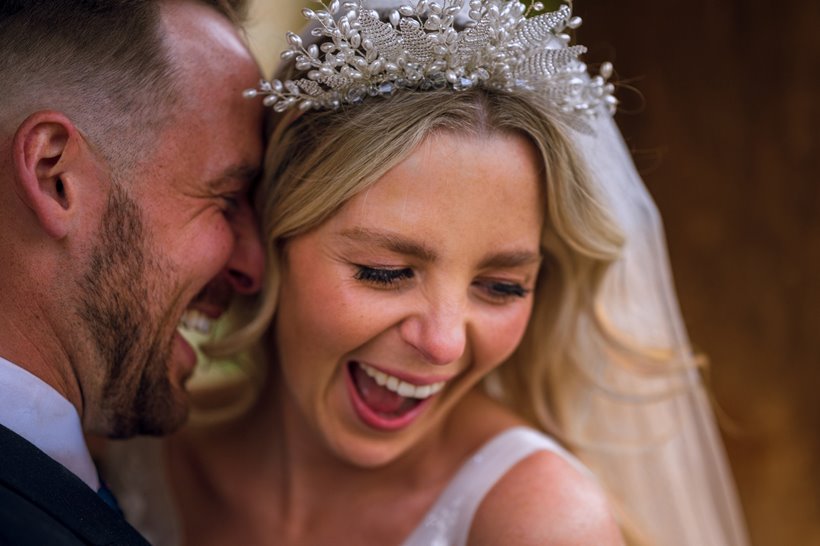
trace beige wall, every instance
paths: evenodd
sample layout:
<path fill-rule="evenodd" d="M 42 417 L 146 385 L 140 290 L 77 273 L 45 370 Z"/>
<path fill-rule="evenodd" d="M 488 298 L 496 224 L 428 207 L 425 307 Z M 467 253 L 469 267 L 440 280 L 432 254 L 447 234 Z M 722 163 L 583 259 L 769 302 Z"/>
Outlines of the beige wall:
<path fill-rule="evenodd" d="M 247 28 L 251 48 L 256 55 L 263 69 L 263 73 L 269 77 L 278 61 L 278 55 L 285 46 L 284 33 L 289 30 L 299 31 L 306 22 L 300 13 L 301 8 L 307 5 L 308 1 L 292 0 L 252 0 Z"/>

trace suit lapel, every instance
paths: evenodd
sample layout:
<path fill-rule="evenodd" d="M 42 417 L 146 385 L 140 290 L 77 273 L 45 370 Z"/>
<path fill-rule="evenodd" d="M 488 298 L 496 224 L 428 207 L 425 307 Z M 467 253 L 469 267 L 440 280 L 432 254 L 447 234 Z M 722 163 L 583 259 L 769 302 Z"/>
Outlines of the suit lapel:
<path fill-rule="evenodd" d="M 149 545 L 131 526 L 79 478 L 23 438 L 0 424 L 0 484 L 16 491 L 88 543 L 95 544 L 139 545 L 144 546 Z"/>

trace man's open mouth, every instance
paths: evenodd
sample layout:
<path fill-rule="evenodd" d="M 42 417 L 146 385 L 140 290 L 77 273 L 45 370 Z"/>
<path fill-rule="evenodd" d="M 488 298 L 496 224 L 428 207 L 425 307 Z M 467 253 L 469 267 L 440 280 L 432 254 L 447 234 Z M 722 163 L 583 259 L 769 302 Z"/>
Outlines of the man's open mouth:
<path fill-rule="evenodd" d="M 206 335 L 210 333 L 213 326 L 214 321 L 202 312 L 195 309 L 187 309 L 183 314 L 180 320 L 180 325 L 184 328 L 191 331 Z"/>

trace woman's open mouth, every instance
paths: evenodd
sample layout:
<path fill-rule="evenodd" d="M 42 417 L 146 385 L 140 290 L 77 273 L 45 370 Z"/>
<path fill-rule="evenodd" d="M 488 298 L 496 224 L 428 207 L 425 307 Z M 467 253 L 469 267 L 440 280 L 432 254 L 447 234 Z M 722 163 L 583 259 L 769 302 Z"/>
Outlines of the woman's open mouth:
<path fill-rule="evenodd" d="M 445 385 L 444 381 L 425 385 L 415 385 L 362 363 L 353 361 L 348 363 L 347 383 L 355 411 L 362 420 L 371 427 L 383 430 L 397 430 L 411 423 L 422 410 Z"/>

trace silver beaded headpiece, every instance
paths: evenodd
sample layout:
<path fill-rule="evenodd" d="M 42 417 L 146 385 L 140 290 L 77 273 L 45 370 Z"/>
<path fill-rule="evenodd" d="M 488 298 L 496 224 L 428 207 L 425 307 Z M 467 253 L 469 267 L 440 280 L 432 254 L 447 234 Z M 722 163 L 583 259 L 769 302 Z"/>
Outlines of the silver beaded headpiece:
<path fill-rule="evenodd" d="M 265 95 L 264 104 L 281 113 L 295 105 L 302 109 L 337 109 L 343 104 L 356 104 L 371 96 L 389 96 L 401 89 L 422 90 L 449 88 L 459 91 L 479 86 L 504 92 L 522 89 L 543 93 L 563 113 L 592 117 L 601 106 L 612 112 L 618 102 L 613 95 L 613 85 L 606 81 L 612 73 L 612 65 L 604 62 L 598 75 L 591 77 L 579 56 L 587 50 L 581 45 L 569 46 L 570 36 L 563 31 L 579 27 L 582 19 L 572 16 L 569 5 L 562 5 L 557 11 L 542 13 L 544 6 L 538 1 L 528 8 L 519 0 L 406 0 L 385 14 L 386 21 L 382 21 L 378 12 L 368 8 L 368 1 L 317 0 L 322 10 L 302 9 L 302 15 L 312 23 L 310 34 L 318 43 L 309 44 L 294 32 L 287 33 L 288 48 L 280 54 L 284 61 L 295 61 L 295 68 L 303 73 L 299 79 L 262 81 L 258 89 L 246 90 L 245 97 Z"/>

